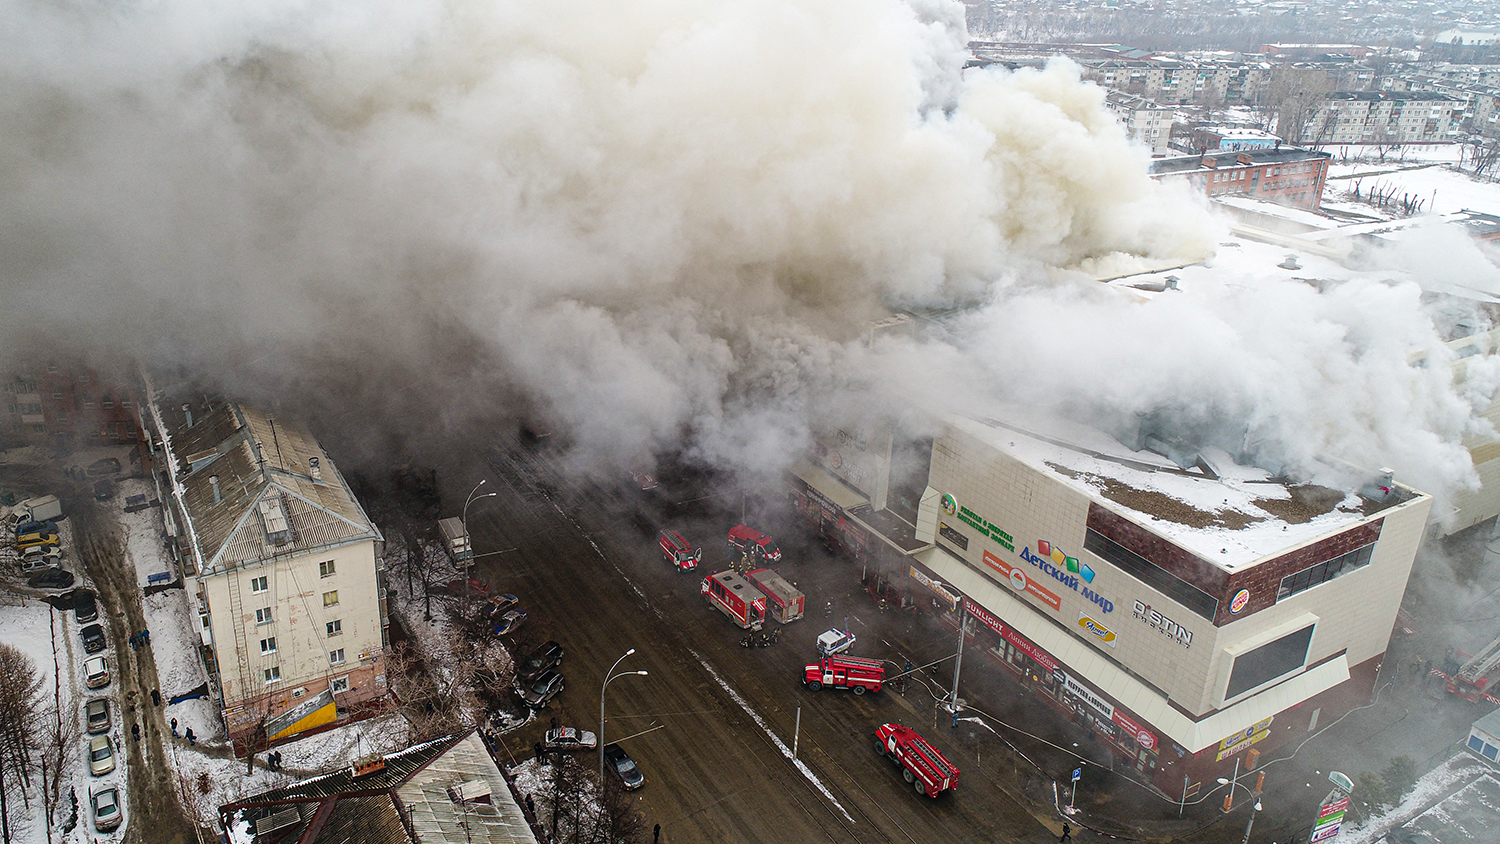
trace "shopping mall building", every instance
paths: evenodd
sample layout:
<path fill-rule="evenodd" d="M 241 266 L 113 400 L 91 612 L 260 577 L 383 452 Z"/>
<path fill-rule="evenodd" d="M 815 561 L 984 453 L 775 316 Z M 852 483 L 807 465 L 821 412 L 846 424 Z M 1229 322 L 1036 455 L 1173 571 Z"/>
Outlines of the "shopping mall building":
<path fill-rule="evenodd" d="M 1296 742 L 1370 699 L 1430 507 L 1430 497 L 1374 472 L 1354 481 L 1358 494 L 1289 482 L 1215 451 L 1187 454 L 1142 436 L 1134 449 L 1098 431 L 1059 422 L 948 418 L 930 440 L 841 430 L 820 438 L 815 454 L 791 470 L 792 500 L 831 542 L 866 564 L 879 598 L 936 608 L 953 625 L 968 619 L 964 671 L 1004 671 L 1064 717 L 1086 724 L 1120 767 L 1130 766 L 1170 796 L 1192 795 L 1237 764 L 1253 769 L 1262 753 Z"/>

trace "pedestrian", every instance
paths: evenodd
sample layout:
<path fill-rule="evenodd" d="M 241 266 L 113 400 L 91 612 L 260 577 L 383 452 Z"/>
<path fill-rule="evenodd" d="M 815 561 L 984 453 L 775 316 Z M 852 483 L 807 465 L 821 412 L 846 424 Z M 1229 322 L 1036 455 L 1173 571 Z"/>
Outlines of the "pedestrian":
<path fill-rule="evenodd" d="M 1072 841 L 1071 836 L 1071 827 L 1066 821 L 1062 826 L 1062 833 L 1060 839 L 1060 844 L 1068 844 Z"/>
<path fill-rule="evenodd" d="M 132 736 L 134 741 L 139 741 L 140 737 L 140 727 L 138 723 L 132 721 L 132 728 L 131 726 Z"/>
<path fill-rule="evenodd" d="M 952 717 L 951 728 L 956 729 L 958 718 L 958 710 L 955 706 L 952 713 Z"/>
<path fill-rule="evenodd" d="M 653 832 L 653 844 L 658 844 L 660 837 L 661 829 L 661 825 L 658 823 L 654 825 Z"/>
<path fill-rule="evenodd" d="M 537 742 L 534 746 L 535 757 L 539 760 L 542 759 L 543 753 L 543 747 L 541 743 Z"/>
<path fill-rule="evenodd" d="M 277 770 L 280 771 L 284 769 L 283 761 L 283 757 L 281 751 L 276 751 L 275 754 Z"/>
<path fill-rule="evenodd" d="M 114 731 L 113 735 L 112 735 L 114 747 L 117 753 L 121 752 L 121 746 L 120 735 L 118 731 Z"/>
<path fill-rule="evenodd" d="M 148 646 L 150 645 L 150 636 L 149 629 L 144 629 L 142 632 L 142 639 L 143 645 Z"/>
<path fill-rule="evenodd" d="M 526 806 L 529 814 L 534 821 L 536 818 L 536 814 L 533 797 L 530 793 L 526 797 Z"/>
<path fill-rule="evenodd" d="M 185 736 L 189 742 L 190 746 L 195 746 L 195 736 L 193 730 L 189 726 L 185 731 Z"/>
<path fill-rule="evenodd" d="M 555 730 L 559 728 L 560 724 L 558 717 L 553 716 L 550 721 L 551 729 Z"/>
<path fill-rule="evenodd" d="M 175 717 L 170 720 L 170 725 L 172 736 L 177 739 L 178 736 L 178 721 Z"/>
<path fill-rule="evenodd" d="M 153 706 L 161 707 L 161 696 L 157 688 L 152 688 L 151 694 Z"/>
<path fill-rule="evenodd" d="M 129 643 L 133 651 L 137 649 L 137 638 L 133 633 L 129 638 Z"/>

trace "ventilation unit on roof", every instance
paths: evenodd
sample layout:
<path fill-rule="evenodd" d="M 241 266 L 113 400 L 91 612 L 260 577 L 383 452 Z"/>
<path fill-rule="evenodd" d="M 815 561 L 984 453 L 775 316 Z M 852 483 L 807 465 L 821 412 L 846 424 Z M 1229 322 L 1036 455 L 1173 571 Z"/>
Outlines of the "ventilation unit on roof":
<path fill-rule="evenodd" d="M 492 792 L 490 783 L 484 779 L 476 779 L 448 787 L 447 792 L 451 801 L 455 803 L 462 803 L 488 801 Z"/>
<path fill-rule="evenodd" d="M 277 546 L 283 545 L 291 540 L 291 527 L 284 508 L 279 497 L 268 497 L 259 502 L 258 508 L 265 532 L 269 543 Z"/>
<path fill-rule="evenodd" d="M 385 758 L 379 753 L 366 755 L 355 760 L 351 765 L 351 774 L 356 779 L 382 771 L 386 766 Z"/>
<path fill-rule="evenodd" d="M 255 833 L 257 837 L 266 835 L 289 826 L 299 823 L 301 819 L 299 812 L 294 807 L 277 811 L 270 815 L 259 819 L 255 823 Z"/>

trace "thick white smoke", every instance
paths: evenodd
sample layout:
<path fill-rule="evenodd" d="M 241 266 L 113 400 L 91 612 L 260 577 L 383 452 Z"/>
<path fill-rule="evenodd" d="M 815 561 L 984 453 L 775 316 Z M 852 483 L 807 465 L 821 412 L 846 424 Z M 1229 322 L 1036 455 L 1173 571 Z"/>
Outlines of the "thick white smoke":
<path fill-rule="evenodd" d="M 1063 61 L 1038 72 L 964 71 L 963 6 L 943 0 L 655 0 L 631 5 L 584 0 L 561 9 L 532 3 L 420 0 L 109 4 L 0 0 L 0 260 L 2 356 L 38 338 L 205 369 L 245 389 L 305 397 L 331 390 L 367 426 L 433 431 L 494 410 L 493 399 L 523 400 L 590 453 L 628 462 L 676 444 L 722 464 L 776 467 L 803 449 L 810 423 L 878 410 L 887 388 L 939 397 L 935 384 L 960 382 L 1062 405 L 1114 406 L 1124 413 L 1174 403 L 1239 415 L 1289 462 L 1331 450 L 1368 463 L 1398 462 L 1448 487 L 1467 477 L 1458 441 L 1474 413 L 1437 367 L 1417 372 L 1403 363 L 1413 349 L 1436 349 L 1434 330 L 1409 288 L 1376 285 L 1347 294 L 1235 286 L 1146 307 L 1084 291 L 1065 271 L 1207 255 L 1215 235 L 1203 209 L 1155 185 L 1093 88 Z M 947 340 L 865 343 L 867 322 L 891 306 L 971 307 Z M 1372 405 L 1377 384 L 1395 410 Z"/>

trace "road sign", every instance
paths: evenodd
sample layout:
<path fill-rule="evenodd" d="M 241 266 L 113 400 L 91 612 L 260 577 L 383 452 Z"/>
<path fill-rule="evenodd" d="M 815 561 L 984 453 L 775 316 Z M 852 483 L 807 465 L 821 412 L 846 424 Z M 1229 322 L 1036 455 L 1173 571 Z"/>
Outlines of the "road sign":
<path fill-rule="evenodd" d="M 1338 771 L 1331 771 L 1328 780 L 1345 792 L 1351 794 L 1354 789 L 1354 785 L 1350 778 Z"/>
<path fill-rule="evenodd" d="M 1080 780 L 1082 771 L 1081 767 L 1074 769 L 1071 776 L 1071 781 L 1076 782 Z"/>

